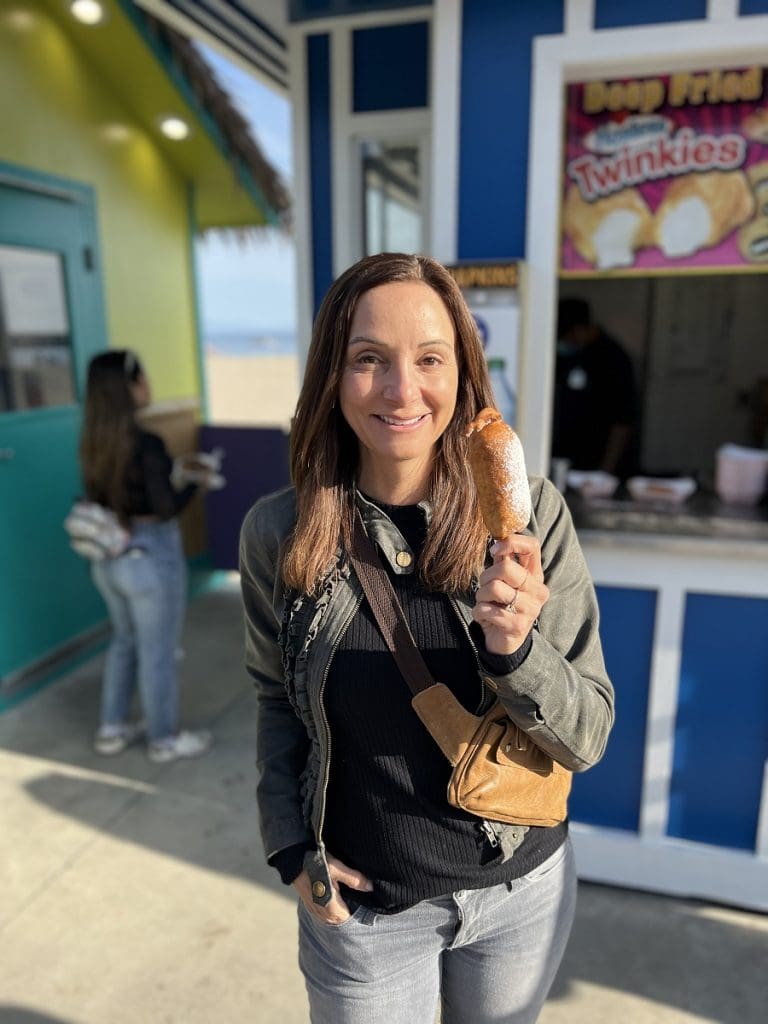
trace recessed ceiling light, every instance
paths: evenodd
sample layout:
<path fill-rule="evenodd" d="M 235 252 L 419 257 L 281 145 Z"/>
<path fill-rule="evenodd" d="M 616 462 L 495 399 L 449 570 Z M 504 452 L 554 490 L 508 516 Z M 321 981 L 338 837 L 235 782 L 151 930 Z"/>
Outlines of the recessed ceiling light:
<path fill-rule="evenodd" d="M 70 9 L 74 17 L 83 24 L 90 25 L 95 25 L 101 23 L 105 18 L 105 11 L 103 5 L 97 0 L 71 0 Z"/>
<path fill-rule="evenodd" d="M 118 143 L 126 142 L 132 137 L 133 133 L 131 129 L 125 124 L 117 122 L 105 124 L 102 131 L 103 138 L 109 142 Z"/>
<path fill-rule="evenodd" d="M 12 29 L 22 31 L 27 31 L 35 27 L 37 20 L 34 14 L 27 10 L 22 8 L 10 10 L 4 14 L 3 19 Z"/>
<path fill-rule="evenodd" d="M 176 141 L 186 139 L 190 133 L 190 128 L 187 122 L 176 116 L 165 116 L 159 122 L 162 133 L 168 138 Z"/>

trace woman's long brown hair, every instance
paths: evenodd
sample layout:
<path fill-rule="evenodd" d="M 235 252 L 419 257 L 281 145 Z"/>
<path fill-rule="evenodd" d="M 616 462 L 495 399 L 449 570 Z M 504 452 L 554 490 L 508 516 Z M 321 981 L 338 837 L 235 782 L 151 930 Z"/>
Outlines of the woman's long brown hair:
<path fill-rule="evenodd" d="M 352 320 L 360 297 L 370 289 L 392 282 L 424 282 L 440 296 L 455 327 L 459 387 L 454 416 L 438 443 L 428 488 L 433 514 L 420 564 L 420 577 L 428 588 L 449 593 L 468 588 L 474 575 L 482 568 L 488 535 L 484 526 L 465 454 L 464 428 L 482 407 L 494 404 L 485 359 L 475 323 L 456 282 L 441 264 L 428 257 L 394 253 L 385 253 L 364 258 L 341 275 L 328 291 L 315 320 L 306 369 L 291 432 L 290 453 L 291 473 L 297 496 L 297 522 L 283 561 L 282 572 L 287 584 L 305 593 L 314 592 L 333 561 L 339 546 L 348 551 L 354 510 L 354 484 L 358 459 L 358 440 L 341 414 L 337 400 Z"/>
<path fill-rule="evenodd" d="M 135 419 L 136 408 L 130 384 L 137 381 L 143 372 L 137 357 L 129 350 L 111 350 L 94 357 L 89 364 L 83 426 L 80 441 L 80 461 L 86 497 L 111 509 L 125 522 L 126 481 L 136 448 L 137 430 Z"/>

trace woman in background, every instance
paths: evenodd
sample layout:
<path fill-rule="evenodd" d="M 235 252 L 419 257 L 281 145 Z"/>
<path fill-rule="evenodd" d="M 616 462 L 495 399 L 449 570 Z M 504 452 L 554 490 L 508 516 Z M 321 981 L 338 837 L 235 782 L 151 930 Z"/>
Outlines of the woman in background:
<path fill-rule="evenodd" d="M 148 758 L 158 764 L 205 753 L 212 739 L 207 731 L 179 731 L 176 653 L 183 623 L 186 599 L 186 568 L 177 516 L 193 497 L 198 485 L 190 484 L 178 492 L 171 484 L 172 462 L 162 439 L 138 426 L 135 413 L 150 403 L 150 384 L 136 355 L 130 350 L 112 350 L 93 357 L 89 365 L 84 422 L 80 446 L 81 468 L 86 498 L 112 510 L 130 534 L 130 542 L 122 555 L 93 562 L 92 577 L 108 608 L 113 630 L 103 676 L 100 725 L 93 744 L 97 753 L 108 756 L 121 753 L 146 730 Z M 145 721 L 139 724 L 128 721 L 132 700 L 137 687 Z"/>

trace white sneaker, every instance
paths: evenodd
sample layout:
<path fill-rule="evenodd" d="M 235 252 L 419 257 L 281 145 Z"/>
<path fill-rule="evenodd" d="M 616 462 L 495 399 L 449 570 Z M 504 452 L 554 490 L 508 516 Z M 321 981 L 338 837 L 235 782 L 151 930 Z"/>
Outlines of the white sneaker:
<path fill-rule="evenodd" d="M 175 736 L 169 739 L 150 743 L 147 752 L 148 759 L 155 763 L 168 763 L 183 758 L 190 758 L 200 756 L 209 750 L 212 740 L 211 733 L 205 729 L 198 731 L 181 731 Z"/>
<path fill-rule="evenodd" d="M 127 723 L 118 726 L 112 725 L 101 726 L 97 732 L 93 744 L 95 752 L 103 756 L 114 756 L 121 753 L 142 736 L 145 730 L 144 721 L 134 723 Z"/>

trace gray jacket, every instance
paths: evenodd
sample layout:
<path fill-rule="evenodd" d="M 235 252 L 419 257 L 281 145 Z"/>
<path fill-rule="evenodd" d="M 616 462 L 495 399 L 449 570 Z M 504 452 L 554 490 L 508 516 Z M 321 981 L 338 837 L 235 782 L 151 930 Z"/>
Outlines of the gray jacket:
<path fill-rule="evenodd" d="M 305 859 L 316 902 L 324 905 L 331 897 L 323 830 L 330 759 L 330 731 L 323 705 L 323 692 L 334 650 L 364 597 L 359 582 L 340 552 L 319 593 L 311 597 L 287 590 L 276 570 L 295 519 L 295 494 L 292 487 L 259 500 L 247 514 L 241 532 L 240 561 L 246 632 L 246 666 L 255 683 L 258 707 L 257 742 L 257 795 L 264 848 L 267 857 L 299 842 L 317 846 Z M 594 590 L 569 513 L 560 493 L 545 479 L 531 478 L 533 513 L 527 532 L 540 540 L 545 581 L 551 596 L 542 609 L 528 655 L 514 673 L 492 676 L 478 664 L 487 700 L 498 694 L 512 719 L 557 761 L 577 773 L 590 767 L 602 757 L 614 716 L 614 692 L 606 673 L 598 632 L 598 610 Z M 366 528 L 395 573 L 412 573 L 414 564 L 399 566 L 395 555 L 410 548 L 390 518 L 357 493 Z M 486 833 L 509 857 L 524 838 L 525 828 L 486 823 Z M 472 620 L 472 592 L 452 595 L 451 600 L 467 630 Z"/>

